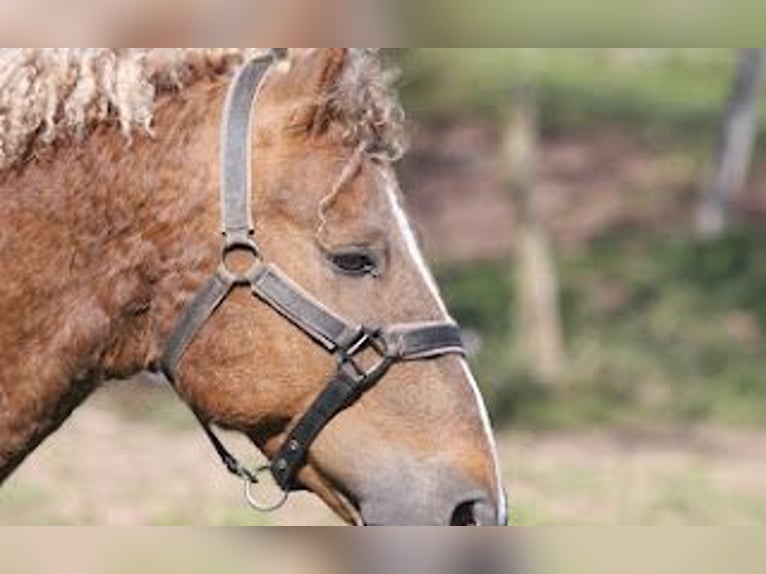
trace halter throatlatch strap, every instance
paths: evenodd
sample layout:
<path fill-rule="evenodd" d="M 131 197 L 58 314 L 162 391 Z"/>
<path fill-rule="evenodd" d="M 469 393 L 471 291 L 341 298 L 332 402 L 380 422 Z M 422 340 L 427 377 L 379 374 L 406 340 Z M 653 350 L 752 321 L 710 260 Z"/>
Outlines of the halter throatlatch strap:
<path fill-rule="evenodd" d="M 464 354 L 459 328 L 451 322 L 428 322 L 393 326 L 387 329 L 351 323 L 325 306 L 272 264 L 264 263 L 255 240 L 250 206 L 252 150 L 251 146 L 252 114 L 263 79 L 275 57 L 271 56 L 250 61 L 239 71 L 230 88 L 225 107 L 222 134 L 222 156 L 221 203 L 224 240 L 221 265 L 188 304 L 168 338 L 161 360 L 162 371 L 175 387 L 178 379 L 180 363 L 197 335 L 235 288 L 248 287 L 257 300 L 273 309 L 336 359 L 337 369 L 305 414 L 293 424 L 282 447 L 267 468 L 286 494 L 295 488 L 295 477 L 305 463 L 311 446 L 322 431 L 335 416 L 353 404 L 367 390 L 378 383 L 395 363 L 433 359 L 451 354 Z M 257 482 L 259 471 L 250 471 L 230 453 L 213 431 L 209 422 L 192 409 L 227 469 L 250 484 Z M 237 274 L 227 268 L 225 256 L 237 248 L 249 251 L 256 259 L 255 266 L 245 274 Z M 366 358 L 364 367 L 358 359 L 363 353 Z M 378 357 L 369 366 L 370 357 Z"/>
<path fill-rule="evenodd" d="M 167 341 L 161 360 L 162 371 L 171 381 L 176 379 L 178 365 L 197 334 L 207 322 L 218 307 L 226 298 L 234 286 L 234 282 L 228 277 L 217 273 L 207 281 L 183 311 L 181 316 Z"/>

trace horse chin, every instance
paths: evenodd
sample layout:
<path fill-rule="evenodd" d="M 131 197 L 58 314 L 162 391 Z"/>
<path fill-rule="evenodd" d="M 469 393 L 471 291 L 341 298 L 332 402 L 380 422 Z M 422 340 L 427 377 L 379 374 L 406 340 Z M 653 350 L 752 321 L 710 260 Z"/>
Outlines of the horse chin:
<path fill-rule="evenodd" d="M 330 481 L 308 467 L 301 473 L 300 480 L 304 487 L 315 494 L 319 498 L 342 520 L 347 524 L 351 526 L 364 526 L 365 524 L 360 511 L 359 506 L 351 497 L 345 494 L 335 487 Z"/>
<path fill-rule="evenodd" d="M 333 512 L 347 524 L 351 526 L 365 526 L 362 516 L 356 505 L 350 500 L 342 494 L 338 492 L 334 492 L 331 500 L 323 499 Z"/>

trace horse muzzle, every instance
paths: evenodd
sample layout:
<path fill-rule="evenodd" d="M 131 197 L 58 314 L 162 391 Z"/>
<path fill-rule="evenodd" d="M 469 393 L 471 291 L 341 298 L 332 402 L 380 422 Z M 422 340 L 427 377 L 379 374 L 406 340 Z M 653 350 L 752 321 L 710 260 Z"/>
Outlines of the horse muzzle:
<path fill-rule="evenodd" d="M 499 492 L 493 492 L 490 488 L 481 487 L 457 475 L 454 470 L 437 469 L 436 472 L 401 473 L 394 482 L 383 481 L 374 495 L 361 501 L 359 509 L 364 524 L 370 526 L 506 526 L 508 521 L 504 495 Z"/>

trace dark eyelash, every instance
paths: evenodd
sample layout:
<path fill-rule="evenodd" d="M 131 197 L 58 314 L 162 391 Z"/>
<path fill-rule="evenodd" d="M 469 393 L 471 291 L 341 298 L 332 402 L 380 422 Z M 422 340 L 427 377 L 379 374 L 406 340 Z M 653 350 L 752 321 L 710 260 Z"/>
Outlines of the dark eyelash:
<path fill-rule="evenodd" d="M 368 275 L 375 276 L 379 276 L 379 262 L 377 257 L 373 254 L 365 250 L 355 250 L 328 254 L 328 260 L 336 271 L 349 275 L 356 276 L 364 276 Z"/>

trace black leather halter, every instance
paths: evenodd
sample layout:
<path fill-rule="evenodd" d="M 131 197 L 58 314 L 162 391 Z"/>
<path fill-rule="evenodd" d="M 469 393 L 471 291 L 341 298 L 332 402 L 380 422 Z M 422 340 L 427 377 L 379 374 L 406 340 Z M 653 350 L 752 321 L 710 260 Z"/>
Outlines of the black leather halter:
<path fill-rule="evenodd" d="M 230 87 L 223 119 L 223 160 L 221 198 L 224 241 L 220 266 L 185 309 L 168 339 L 161 361 L 161 368 L 173 386 L 177 383 L 180 363 L 198 333 L 235 288 L 249 288 L 257 300 L 269 306 L 336 358 L 338 367 L 306 413 L 292 427 L 284 444 L 269 466 L 251 472 L 231 454 L 213 432 L 209 422 L 195 412 L 204 430 L 229 471 L 244 480 L 247 488 L 256 483 L 261 472 L 270 471 L 283 492 L 288 493 L 295 487 L 295 476 L 305 462 L 309 449 L 324 427 L 338 414 L 353 404 L 363 393 L 381 380 L 394 363 L 430 359 L 450 354 L 464 354 L 459 328 L 452 322 L 415 323 L 384 328 L 359 325 L 348 321 L 328 309 L 294 283 L 273 264 L 265 262 L 255 240 L 250 207 L 251 179 L 251 136 L 252 114 L 264 76 L 277 57 L 273 54 L 267 57 L 251 60 L 240 71 Z M 233 252 L 249 252 L 255 263 L 246 273 L 237 273 L 227 265 L 226 258 Z M 364 367 L 359 360 L 364 353 L 368 363 L 370 355 L 377 358 L 371 367 Z"/>

